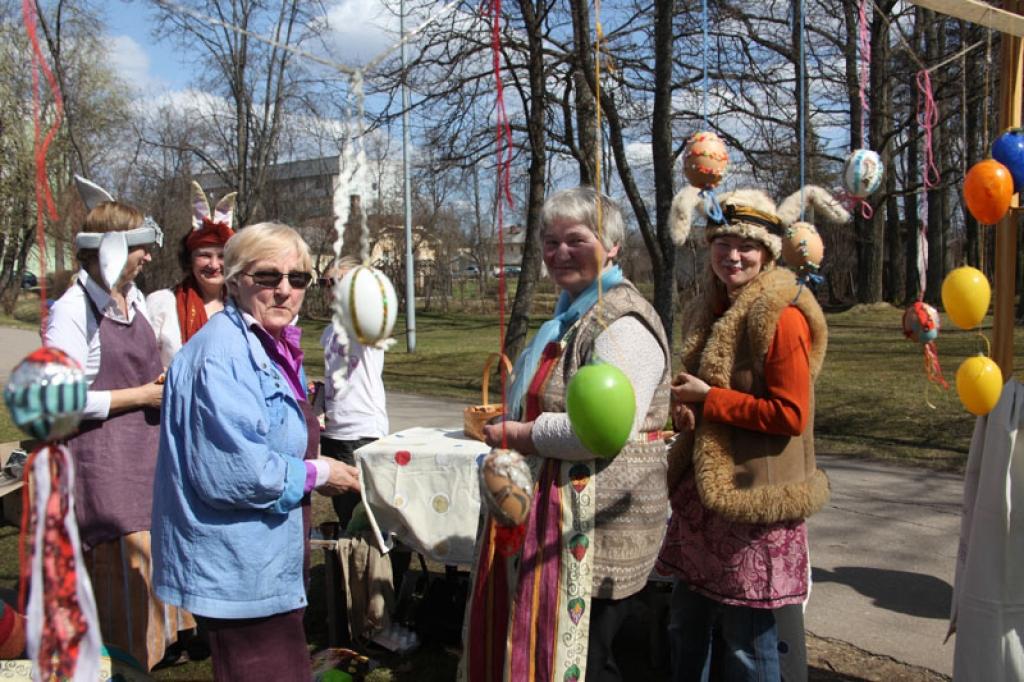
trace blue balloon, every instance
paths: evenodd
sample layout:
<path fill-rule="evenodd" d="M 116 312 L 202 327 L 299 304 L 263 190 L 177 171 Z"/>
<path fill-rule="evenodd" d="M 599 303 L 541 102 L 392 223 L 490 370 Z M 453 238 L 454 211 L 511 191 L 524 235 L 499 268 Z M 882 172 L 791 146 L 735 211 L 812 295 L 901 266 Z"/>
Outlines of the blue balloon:
<path fill-rule="evenodd" d="M 1014 192 L 1020 192 L 1024 185 L 1024 128 L 1012 128 L 1001 134 L 994 142 L 992 146 L 992 158 L 1001 163 L 1008 168 L 1012 176 Z"/>

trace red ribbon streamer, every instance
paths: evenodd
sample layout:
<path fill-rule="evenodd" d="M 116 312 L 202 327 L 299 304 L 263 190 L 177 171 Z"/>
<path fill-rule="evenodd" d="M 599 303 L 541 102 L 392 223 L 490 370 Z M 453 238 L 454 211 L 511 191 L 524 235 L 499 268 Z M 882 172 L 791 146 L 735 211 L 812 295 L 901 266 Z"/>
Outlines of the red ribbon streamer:
<path fill-rule="evenodd" d="M 37 33 L 37 17 L 35 4 L 30 0 L 22 0 L 23 21 L 32 52 L 33 116 L 34 133 L 35 189 L 37 208 L 36 238 L 39 252 L 40 274 L 40 306 L 41 330 L 45 330 L 47 313 L 46 300 L 46 273 L 47 269 L 44 228 L 44 208 L 51 221 L 56 221 L 58 217 L 46 169 L 46 154 L 62 122 L 64 108 L 62 95 L 57 80 L 45 60 Z M 41 115 L 40 71 L 42 71 L 54 100 L 54 117 L 44 137 L 42 134 Z"/>

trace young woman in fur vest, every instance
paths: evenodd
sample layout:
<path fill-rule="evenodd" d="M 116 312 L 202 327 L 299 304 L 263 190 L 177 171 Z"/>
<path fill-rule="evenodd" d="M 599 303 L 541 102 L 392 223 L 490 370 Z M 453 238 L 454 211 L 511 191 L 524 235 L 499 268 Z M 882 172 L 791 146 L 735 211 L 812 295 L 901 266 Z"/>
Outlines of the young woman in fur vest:
<path fill-rule="evenodd" d="M 720 196 L 722 220 L 708 220 L 704 235 L 709 248 L 709 286 L 685 308 L 682 318 L 682 370 L 672 382 L 673 421 L 680 434 L 670 456 L 669 482 L 672 516 L 658 563 L 659 572 L 675 576 L 669 631 L 674 682 L 707 679 L 714 659 L 716 680 L 779 680 L 781 676 L 776 610 L 791 606 L 798 610 L 809 594 L 809 566 L 806 518 L 824 505 L 829 493 L 828 479 L 816 466 L 813 445 L 814 382 L 823 363 L 827 341 L 826 322 L 811 290 L 800 284 L 792 271 L 777 266 L 785 227 L 799 215 L 799 192 L 779 207 L 759 190 L 740 190 Z M 673 201 L 676 238 L 681 244 L 690 232 L 691 214 L 703 206 L 694 188 L 686 188 Z M 831 220 L 844 221 L 846 214 L 823 189 L 805 187 L 805 195 L 820 206 Z M 802 618 L 795 639 L 781 648 L 802 648 Z M 806 664 L 792 676 L 806 678 Z"/>

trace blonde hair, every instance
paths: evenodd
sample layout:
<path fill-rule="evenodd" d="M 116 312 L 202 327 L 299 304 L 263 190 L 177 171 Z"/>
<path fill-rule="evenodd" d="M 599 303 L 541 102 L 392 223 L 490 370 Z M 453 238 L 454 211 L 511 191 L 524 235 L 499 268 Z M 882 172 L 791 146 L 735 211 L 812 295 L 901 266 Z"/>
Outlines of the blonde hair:
<path fill-rule="evenodd" d="M 324 276 L 337 276 L 346 273 L 356 267 L 362 265 L 362 261 L 356 257 L 351 255 L 347 255 L 334 259 L 324 271 Z"/>
<path fill-rule="evenodd" d="M 81 229 L 82 232 L 101 233 L 115 232 L 131 230 L 140 227 L 145 219 L 143 213 L 134 206 L 116 201 L 106 201 L 97 205 L 88 212 Z M 83 266 L 98 257 L 98 249 L 79 249 L 76 254 L 76 258 Z"/>
<path fill-rule="evenodd" d="M 312 259 L 308 246 L 296 230 L 285 224 L 277 222 L 264 222 L 242 228 L 228 240 L 224 250 L 224 275 L 227 282 L 235 282 L 252 263 L 266 259 L 273 259 L 287 251 L 294 251 L 299 260 L 299 269 L 306 272 L 312 272 Z"/>

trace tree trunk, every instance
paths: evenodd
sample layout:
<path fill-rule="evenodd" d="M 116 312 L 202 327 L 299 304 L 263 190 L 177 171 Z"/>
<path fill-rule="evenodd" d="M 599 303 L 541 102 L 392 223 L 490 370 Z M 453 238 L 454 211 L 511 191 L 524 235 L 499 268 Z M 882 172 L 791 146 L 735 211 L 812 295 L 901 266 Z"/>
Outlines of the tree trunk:
<path fill-rule="evenodd" d="M 528 64 L 529 98 L 527 113 L 527 126 L 530 145 L 530 160 L 528 174 L 528 190 L 526 218 L 526 232 L 524 240 L 522 265 L 517 290 L 510 314 L 503 351 L 510 357 L 516 357 L 524 346 L 528 332 L 529 308 L 541 271 L 540 246 L 540 217 L 545 197 L 546 161 L 545 107 L 545 76 L 543 46 L 542 23 L 531 0 L 519 0 L 518 4 L 527 27 L 526 36 L 529 49 Z M 545 7 L 543 3 L 537 2 L 540 8 Z"/>

